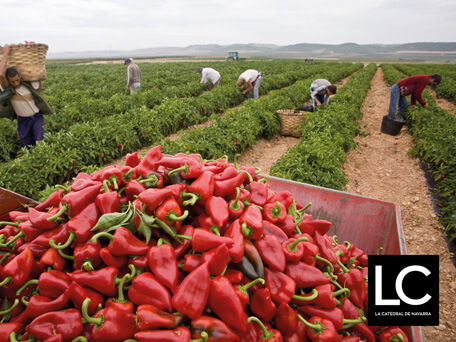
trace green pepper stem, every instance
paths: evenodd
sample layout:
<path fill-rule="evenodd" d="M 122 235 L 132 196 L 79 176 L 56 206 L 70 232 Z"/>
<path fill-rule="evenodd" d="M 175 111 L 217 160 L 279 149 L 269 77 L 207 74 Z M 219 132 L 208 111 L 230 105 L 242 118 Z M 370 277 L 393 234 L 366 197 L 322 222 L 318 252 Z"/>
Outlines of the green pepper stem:
<path fill-rule="evenodd" d="M 203 331 L 199 334 L 201 334 L 201 338 L 197 339 L 190 339 L 190 342 L 207 342 L 209 338 L 209 336 L 207 332 Z"/>
<path fill-rule="evenodd" d="M 158 179 L 157 175 L 154 174 L 146 178 L 140 180 L 139 183 L 143 184 L 149 182 L 151 182 L 154 187 L 157 183 L 159 179 Z"/>
<path fill-rule="evenodd" d="M 325 329 L 324 325 L 320 322 L 314 323 L 313 324 L 304 319 L 300 314 L 297 314 L 298 319 L 310 328 L 311 328 L 314 333 L 319 334 L 325 330 Z"/>
<path fill-rule="evenodd" d="M 197 203 L 200 198 L 197 194 L 186 192 L 185 190 L 181 192 L 181 196 L 184 197 L 189 197 L 189 199 L 184 201 L 183 200 L 183 205 L 186 206 L 193 206 Z"/>
<path fill-rule="evenodd" d="M 126 181 L 130 181 L 132 179 L 132 175 L 134 170 L 134 168 L 131 168 L 130 170 L 124 173 L 123 172 L 123 177 Z"/>
<path fill-rule="evenodd" d="M 292 243 L 290 243 L 287 245 L 287 249 L 291 252 L 293 253 L 297 252 L 297 247 L 300 242 L 304 241 L 308 241 L 310 240 L 306 237 L 301 237 L 297 239 Z"/>
<path fill-rule="evenodd" d="M 62 206 L 58 212 L 54 215 L 50 217 L 47 218 L 48 223 L 49 222 L 55 220 L 61 216 L 69 210 L 68 205 L 65 201 L 64 203 L 63 201 Z"/>
<path fill-rule="evenodd" d="M 157 246 L 160 246 L 164 244 L 172 245 L 172 244 L 163 238 L 159 238 L 157 242 Z"/>
<path fill-rule="evenodd" d="M 341 262 L 339 258 L 338 257 L 337 264 L 340 266 L 344 273 L 349 273 L 350 270 Z"/>
<path fill-rule="evenodd" d="M 261 328 L 263 332 L 263 334 L 259 337 L 265 341 L 275 336 L 273 331 L 268 331 L 264 324 L 263 323 L 260 319 L 254 316 L 249 316 L 246 323 L 255 322 L 260 325 Z"/>
<path fill-rule="evenodd" d="M 118 286 L 118 296 L 117 301 L 121 303 L 125 303 L 126 302 L 124 294 L 124 285 L 125 283 L 130 281 L 134 278 L 136 271 L 136 269 L 134 265 L 131 264 L 128 266 L 131 271 L 131 273 L 126 274 L 122 277 Z"/>
<path fill-rule="evenodd" d="M 341 289 L 336 291 L 332 293 L 333 297 L 336 297 L 342 294 L 347 294 L 347 296 L 350 296 L 350 290 L 347 288 L 343 288 Z"/>
<path fill-rule="evenodd" d="M 6 254 L 5 252 L 0 260 L 0 266 L 11 254 L 10 252 L 6 252 Z"/>
<path fill-rule="evenodd" d="M 17 340 L 17 336 L 16 332 L 13 331 L 9 336 L 9 342 L 19 342 L 19 340 Z M 33 337 L 29 339 L 22 342 L 33 342 L 36 340 Z"/>
<path fill-rule="evenodd" d="M 74 261 L 75 259 L 74 257 L 63 252 L 64 251 L 59 249 L 57 250 L 60 256 L 68 260 Z"/>
<path fill-rule="evenodd" d="M 24 284 L 16 291 L 16 295 L 19 296 L 27 287 L 32 285 L 36 285 L 38 284 L 38 280 L 36 279 L 31 279 Z"/>
<path fill-rule="evenodd" d="M 356 319 L 343 319 L 343 330 L 345 330 L 354 326 L 357 324 L 366 322 L 366 317 L 360 317 Z"/>
<path fill-rule="evenodd" d="M 187 163 L 185 163 L 185 164 L 178 168 L 172 170 L 168 172 L 168 176 L 169 176 L 177 172 L 183 171 L 183 174 L 187 174 L 189 167 Z"/>
<path fill-rule="evenodd" d="M 0 226 L 7 225 L 11 226 L 18 227 L 19 223 L 20 223 L 19 221 L 15 222 L 4 221 L 0 221 Z"/>
<path fill-rule="evenodd" d="M 49 243 L 50 247 L 51 247 L 58 250 L 62 250 L 69 247 L 73 241 L 76 237 L 76 235 L 73 230 L 69 232 L 70 235 L 67 240 L 64 244 L 58 243 L 60 244 L 56 244 L 54 239 L 53 241 L 53 239 L 49 241 Z"/>
<path fill-rule="evenodd" d="M 189 211 L 187 210 L 185 210 L 183 214 L 181 216 L 177 216 L 177 211 L 176 213 L 173 209 L 172 211 L 169 211 L 166 215 L 167 220 L 170 221 L 182 221 L 186 219 L 184 218 L 187 218 L 189 214 Z"/>
<path fill-rule="evenodd" d="M 310 301 L 318 297 L 318 290 L 315 288 L 313 288 L 311 294 L 309 295 L 303 296 L 293 295 L 292 298 L 297 300 L 306 301 Z"/>
<path fill-rule="evenodd" d="M 94 243 L 96 243 L 99 238 L 104 237 L 112 241 L 114 237 L 112 234 L 105 232 L 99 232 L 93 236 L 91 241 Z"/>
<path fill-rule="evenodd" d="M 322 257 L 318 255 L 316 255 L 315 258 L 316 260 L 324 262 L 327 266 L 328 268 L 328 272 L 333 275 L 334 273 L 334 268 L 331 262 L 325 258 Z M 333 278 L 332 275 L 331 278 Z"/>
<path fill-rule="evenodd" d="M 178 238 L 190 241 L 192 241 L 192 237 L 185 235 L 178 234 L 177 236 Z"/>
<path fill-rule="evenodd" d="M 247 291 L 249 288 L 258 283 L 260 283 L 263 285 L 265 284 L 265 280 L 262 278 L 258 278 L 252 281 L 247 284 L 243 285 L 239 285 L 238 287 L 241 292 L 245 294 L 248 294 Z"/>
<path fill-rule="evenodd" d="M 233 202 L 232 201 L 229 205 L 232 210 L 239 210 L 240 208 L 239 200 L 240 196 L 240 188 L 238 187 L 236 187 L 236 196 Z"/>
<path fill-rule="evenodd" d="M 5 285 L 11 282 L 12 281 L 12 277 L 11 276 L 7 276 L 9 277 L 4 278 L 2 282 L 0 282 L 0 287 Z"/>
<path fill-rule="evenodd" d="M 3 311 L 0 311 L 0 315 L 2 316 L 7 314 L 13 311 L 19 304 L 19 300 L 17 297 L 14 301 L 13 305 L 9 308 Z M 6 298 L 5 300 L 7 300 Z"/>
<path fill-rule="evenodd" d="M 20 232 L 17 234 L 11 239 L 5 243 L 0 243 L 0 247 L 5 248 L 7 248 L 12 245 L 16 241 L 20 238 L 26 235 L 25 234 L 21 229 Z"/>
<path fill-rule="evenodd" d="M 88 296 L 83 302 L 81 310 L 81 313 L 83 317 L 86 321 L 88 323 L 97 325 L 98 327 L 104 323 L 104 316 L 102 315 L 96 318 L 88 315 L 88 306 L 90 305 L 91 301 L 91 300 Z"/>

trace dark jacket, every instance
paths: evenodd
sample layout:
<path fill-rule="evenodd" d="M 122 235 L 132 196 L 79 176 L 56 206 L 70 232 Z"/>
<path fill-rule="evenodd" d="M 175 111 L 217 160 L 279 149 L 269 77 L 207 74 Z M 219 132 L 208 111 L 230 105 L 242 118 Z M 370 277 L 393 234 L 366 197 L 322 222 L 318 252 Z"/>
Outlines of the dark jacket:
<path fill-rule="evenodd" d="M 11 103 L 10 99 L 15 93 L 15 89 L 11 86 L 10 86 L 0 93 L 0 118 L 8 118 L 12 120 L 16 118 L 16 114 L 13 109 Z M 26 87 L 30 90 L 34 99 L 36 105 L 40 111 L 44 115 L 53 114 L 54 112 L 53 108 L 47 103 L 44 99 L 32 86 L 29 82 L 20 82 Z"/>

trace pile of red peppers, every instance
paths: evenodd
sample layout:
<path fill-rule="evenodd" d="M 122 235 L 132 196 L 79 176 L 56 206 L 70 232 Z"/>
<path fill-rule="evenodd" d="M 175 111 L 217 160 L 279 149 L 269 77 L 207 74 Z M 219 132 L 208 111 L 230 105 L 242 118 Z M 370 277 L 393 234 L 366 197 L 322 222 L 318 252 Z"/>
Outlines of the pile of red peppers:
<path fill-rule="evenodd" d="M 327 235 L 332 223 L 304 213 L 307 207 L 295 200 L 290 192 L 273 190 L 255 167 L 241 167 L 224 159 L 204 160 L 197 154 L 162 155 L 161 146 L 155 146 L 141 159 L 137 153 L 127 154 L 125 165 L 106 167 L 92 174 L 79 173 L 71 184 L 62 186 L 37 206 L 9 213 L 10 222 L 0 222 L 0 341 L 25 341 L 62 342 L 89 341 L 165 342 L 268 341 L 387 342 L 408 341 L 406 334 L 398 327 L 374 327 L 367 324 L 368 257 L 364 251 L 350 242 L 339 243 L 336 237 Z"/>

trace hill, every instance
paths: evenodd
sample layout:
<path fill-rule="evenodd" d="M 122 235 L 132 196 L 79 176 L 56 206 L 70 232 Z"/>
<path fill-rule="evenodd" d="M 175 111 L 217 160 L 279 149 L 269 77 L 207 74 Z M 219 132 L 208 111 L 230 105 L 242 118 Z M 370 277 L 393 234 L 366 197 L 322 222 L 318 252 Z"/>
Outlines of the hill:
<path fill-rule="evenodd" d="M 337 45 L 304 43 L 291 45 L 281 46 L 270 44 L 243 44 L 221 45 L 216 44 L 198 45 L 190 45 L 186 47 L 160 47 L 148 48 L 126 51 L 108 51 L 104 50 L 96 51 L 64 52 L 47 54 L 49 59 L 99 58 L 122 58 L 126 56 L 138 57 L 226 57 L 229 51 L 238 51 L 241 56 L 249 58 L 255 57 L 270 58 L 289 58 L 298 57 L 351 59 L 355 58 L 372 59 L 411 59 L 456 60 L 456 42 L 416 42 L 418 43 L 394 44 L 369 44 L 365 45 L 353 43 L 346 43 Z"/>

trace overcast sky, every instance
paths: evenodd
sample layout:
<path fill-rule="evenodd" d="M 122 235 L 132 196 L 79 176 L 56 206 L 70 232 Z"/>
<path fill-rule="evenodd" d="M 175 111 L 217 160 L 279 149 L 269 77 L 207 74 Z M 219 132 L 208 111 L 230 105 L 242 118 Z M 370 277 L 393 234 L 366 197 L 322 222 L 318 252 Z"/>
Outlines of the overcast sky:
<path fill-rule="evenodd" d="M 26 40 L 49 44 L 49 52 L 108 50 L 124 50 L 168 46 L 183 47 L 194 44 L 214 44 L 227 45 L 237 43 L 254 43 L 284 45 L 303 43 L 339 44 L 349 42 L 364 44 L 376 43 L 385 44 L 394 44 L 414 42 L 456 42 L 456 0 L 330 0 L 321 1 L 295 0 L 108 0 L 0 0 L 0 46 L 9 43 L 22 43 Z"/>

